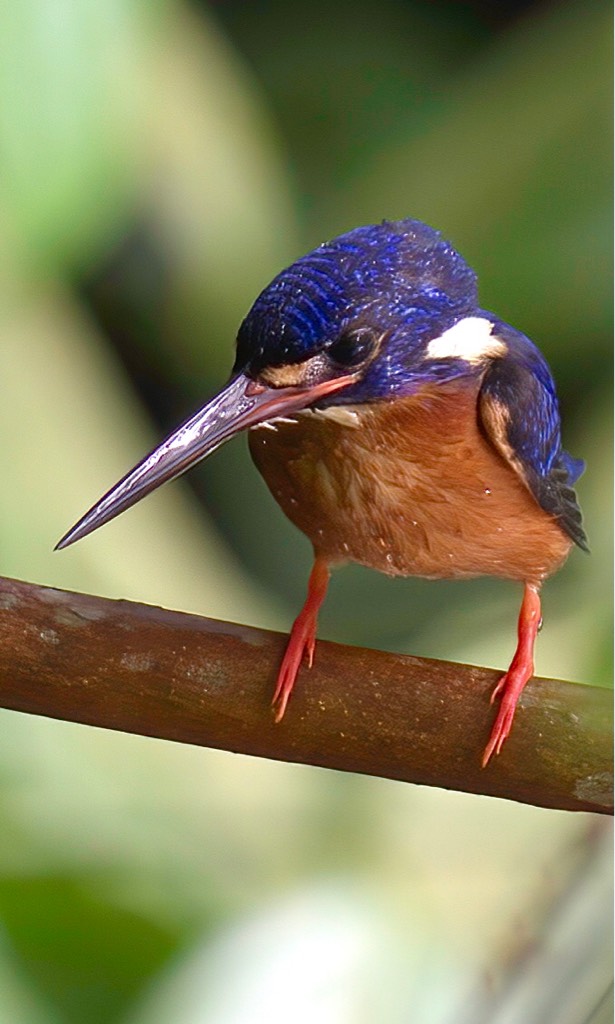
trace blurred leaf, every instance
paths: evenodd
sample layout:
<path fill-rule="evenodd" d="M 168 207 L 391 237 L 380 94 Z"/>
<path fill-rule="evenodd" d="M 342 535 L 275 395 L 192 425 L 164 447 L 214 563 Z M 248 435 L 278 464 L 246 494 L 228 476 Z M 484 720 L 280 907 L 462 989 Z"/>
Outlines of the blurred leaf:
<path fill-rule="evenodd" d="M 34 272 L 56 270 L 88 261 L 118 231 L 129 202 L 134 198 L 136 170 L 144 158 L 142 129 L 147 73 L 147 55 L 154 16 L 164 0 L 151 5 L 114 0 L 104 3 L 73 4 L 68 0 L 26 1 L 8 6 L 0 35 L 0 133 L 2 152 L 0 199 L 6 230 L 22 244 L 25 258 Z"/>
<path fill-rule="evenodd" d="M 170 258 L 161 314 L 166 331 L 160 340 L 167 376 L 199 399 L 208 380 L 219 382 L 229 374 L 237 323 L 258 292 L 294 251 L 295 218 L 280 138 L 276 137 L 264 100 L 248 70 L 206 13 L 200 18 L 181 8 L 158 46 L 154 58 L 156 93 L 152 96 L 148 127 L 151 164 L 147 214 L 160 247 Z M 156 349 L 156 335 L 148 340 Z"/>
<path fill-rule="evenodd" d="M 150 993 L 136 1013 L 128 1018 L 132 1024 L 206 1024 L 314 1024 L 368 1024 L 379 1019 L 392 1024 L 408 1021 L 408 1006 L 412 1006 L 412 1019 L 427 1024 L 446 1024 L 465 987 L 464 961 L 450 962 L 434 942 L 426 921 L 417 913 L 410 933 L 402 943 L 389 907 L 341 879 L 331 879 L 317 887 L 274 900 L 271 907 L 222 933 L 215 943 L 204 943 L 170 971 Z"/>
<path fill-rule="evenodd" d="M 301 188 L 302 208 L 309 211 L 324 198 L 344 193 L 353 177 L 371 156 L 411 123 L 417 131 L 426 130 L 447 92 L 450 69 L 474 55 L 485 42 L 486 30 L 467 4 L 401 2 L 397 0 L 341 0 L 333 6 L 325 0 L 298 0 L 290 6 L 282 0 L 275 0 L 262 7 L 233 2 L 220 5 L 219 14 L 265 86 L 293 157 L 293 169 Z M 321 223 L 326 237 L 331 236 L 331 223 Z"/>
<path fill-rule="evenodd" d="M 449 78 L 446 101 L 419 132 L 411 117 L 406 132 L 393 138 L 358 169 L 353 184 L 324 199 L 319 218 L 330 234 L 358 223 L 411 215 L 428 221 L 454 241 L 480 274 L 482 301 L 541 341 L 548 355 L 558 353 L 551 340 L 555 335 L 583 345 L 575 350 L 575 374 L 588 370 L 588 348 L 605 363 L 605 334 L 610 331 L 611 174 L 610 137 L 611 82 L 610 55 L 611 10 L 600 0 L 594 2 L 547 6 L 493 42 L 470 67 Z"/>
<path fill-rule="evenodd" d="M 27 972 L 34 990 L 40 993 L 66 1022 L 102 1024 L 116 1020 L 118 1014 L 139 991 L 150 977 L 159 970 L 177 945 L 178 936 L 95 895 L 73 878 L 0 878 L 0 917 L 16 955 L 20 958 L 22 975 Z"/>
<path fill-rule="evenodd" d="M 10 944 L 0 919 L 0 1020 L 12 1024 L 59 1024 L 59 1018 L 50 1004 L 43 999 L 40 993 L 34 991 L 32 980 L 19 957 L 15 953 Z"/>

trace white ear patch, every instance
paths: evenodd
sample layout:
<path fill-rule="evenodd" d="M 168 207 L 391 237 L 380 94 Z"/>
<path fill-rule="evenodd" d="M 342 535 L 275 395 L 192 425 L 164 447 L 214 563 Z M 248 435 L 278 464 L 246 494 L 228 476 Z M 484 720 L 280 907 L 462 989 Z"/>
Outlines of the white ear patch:
<path fill-rule="evenodd" d="M 426 358 L 436 359 L 451 358 L 459 358 L 472 364 L 479 362 L 485 358 L 504 354 L 507 350 L 506 343 L 492 336 L 493 324 L 488 319 L 479 317 L 468 317 L 461 320 L 438 337 L 429 342 L 426 349 Z"/>

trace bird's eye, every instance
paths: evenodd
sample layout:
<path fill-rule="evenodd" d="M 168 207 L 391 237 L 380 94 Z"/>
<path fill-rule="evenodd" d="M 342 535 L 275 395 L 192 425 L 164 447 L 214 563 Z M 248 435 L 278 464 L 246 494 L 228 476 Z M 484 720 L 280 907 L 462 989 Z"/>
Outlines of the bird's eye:
<path fill-rule="evenodd" d="M 371 331 L 364 328 L 349 333 L 343 334 L 328 347 L 327 354 L 331 361 L 345 368 L 353 368 L 361 366 L 372 354 L 376 346 L 377 339 Z"/>

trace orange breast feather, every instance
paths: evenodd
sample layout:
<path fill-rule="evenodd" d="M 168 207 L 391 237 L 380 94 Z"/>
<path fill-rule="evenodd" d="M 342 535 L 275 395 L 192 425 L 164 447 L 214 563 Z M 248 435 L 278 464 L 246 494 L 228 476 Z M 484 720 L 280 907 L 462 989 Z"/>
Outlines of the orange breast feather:
<path fill-rule="evenodd" d="M 250 431 L 250 448 L 254 461 L 286 515 L 311 539 L 316 552 L 334 562 L 351 560 L 393 575 L 413 575 L 434 578 L 492 575 L 538 583 L 562 564 L 572 545 L 553 517 L 541 509 L 515 470 L 482 433 L 477 414 L 478 380 L 427 387 L 414 396 L 393 401 L 299 413 L 295 422 L 275 424 L 275 429 L 259 428 Z"/>

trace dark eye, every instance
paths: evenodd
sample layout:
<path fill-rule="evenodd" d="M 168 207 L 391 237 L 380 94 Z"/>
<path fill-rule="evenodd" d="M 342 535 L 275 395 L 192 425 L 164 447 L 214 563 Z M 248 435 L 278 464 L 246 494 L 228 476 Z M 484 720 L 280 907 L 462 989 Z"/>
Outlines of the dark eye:
<path fill-rule="evenodd" d="M 364 363 L 374 351 L 377 339 L 371 331 L 366 329 L 360 329 L 342 335 L 328 347 L 327 352 L 329 359 L 340 366 L 347 368 L 355 368 Z"/>

